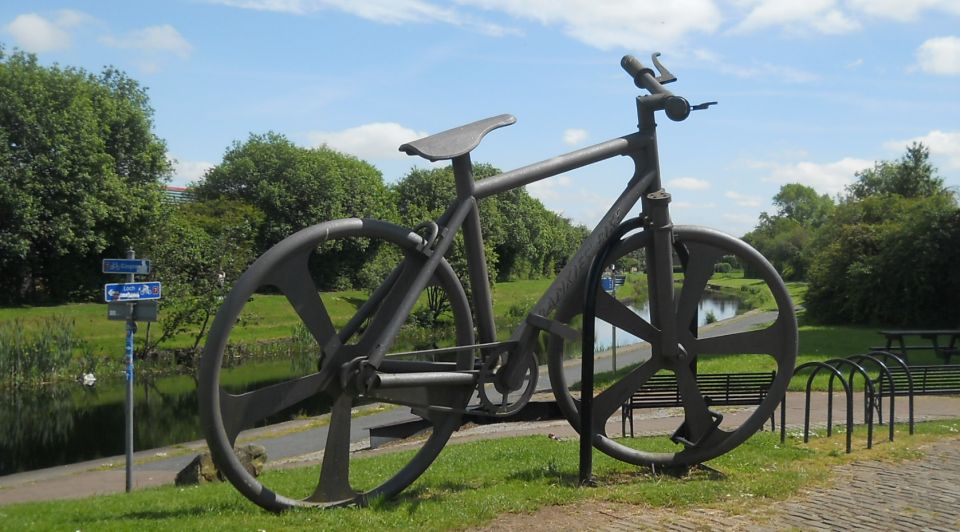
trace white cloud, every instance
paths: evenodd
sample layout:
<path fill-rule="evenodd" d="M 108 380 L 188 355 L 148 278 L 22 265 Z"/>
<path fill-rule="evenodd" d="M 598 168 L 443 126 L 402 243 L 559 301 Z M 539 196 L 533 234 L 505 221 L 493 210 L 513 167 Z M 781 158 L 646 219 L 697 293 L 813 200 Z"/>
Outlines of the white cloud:
<path fill-rule="evenodd" d="M 171 161 L 173 165 L 173 175 L 171 183 L 178 186 L 184 186 L 192 182 L 199 181 L 207 171 L 215 166 L 214 164 L 206 161 L 194 161 L 182 160 L 171 157 Z"/>
<path fill-rule="evenodd" d="M 826 34 L 840 34 L 855 31 L 860 28 L 860 23 L 839 9 L 835 0 L 755 0 L 743 3 L 749 6 L 750 10 L 739 24 L 733 28 L 734 33 L 754 31 L 780 25 L 790 32 L 803 30 Z"/>
<path fill-rule="evenodd" d="M 955 0 L 847 0 L 850 7 L 872 16 L 896 20 L 902 22 L 914 21 L 919 13 L 928 10 L 944 11 L 949 13 L 960 14 L 960 3 Z"/>
<path fill-rule="evenodd" d="M 18 16 L 11 22 L 5 28 L 15 40 L 18 46 L 29 52 L 38 53 L 68 49 L 71 45 L 71 38 L 69 33 L 59 25 L 35 13 L 26 13 Z"/>
<path fill-rule="evenodd" d="M 707 181 L 690 177 L 683 177 L 681 178 L 672 179 L 666 182 L 667 188 L 672 188 L 688 190 L 705 190 L 710 188 L 711 184 Z"/>
<path fill-rule="evenodd" d="M 741 213 L 725 213 L 720 216 L 725 220 L 730 221 L 745 227 L 751 227 L 758 219 L 758 215 L 752 215 Z"/>
<path fill-rule="evenodd" d="M 756 162 L 750 163 L 754 168 L 765 169 L 770 172 L 763 180 L 782 184 L 791 183 L 798 183 L 812 187 L 820 193 L 835 195 L 843 191 L 846 186 L 853 182 L 855 173 L 873 166 L 872 161 L 847 157 L 833 163 L 823 163 L 803 162 L 786 164 L 780 163 Z"/>
<path fill-rule="evenodd" d="M 56 11 L 56 19 L 55 23 L 62 28 L 76 28 L 84 26 L 98 25 L 102 24 L 99 20 L 92 16 L 83 12 L 67 9 Z"/>
<path fill-rule="evenodd" d="M 715 203 L 699 203 L 684 201 L 676 201 L 670 203 L 670 208 L 673 210 L 694 210 L 715 209 L 718 205 Z"/>
<path fill-rule="evenodd" d="M 906 147 L 916 142 L 922 143 L 929 149 L 932 156 L 944 157 L 951 168 L 960 168 L 960 131 L 946 132 L 938 130 L 934 130 L 926 135 L 905 140 L 893 141 L 885 143 L 884 147 L 888 149 L 903 152 Z"/>
<path fill-rule="evenodd" d="M 761 62 L 755 62 L 751 64 L 735 63 L 727 61 L 721 56 L 710 50 L 698 49 L 693 52 L 693 56 L 707 67 L 722 73 L 746 79 L 775 78 L 788 83 L 806 83 L 818 80 L 821 77 L 816 74 L 792 67 Z"/>
<path fill-rule="evenodd" d="M 438 22 L 472 29 L 493 36 L 518 33 L 516 30 L 476 19 L 451 8 L 420 0 L 366 0 L 362 1 L 344 0 L 208 0 L 214 3 L 245 9 L 280 12 L 296 15 L 301 15 L 324 10 L 333 10 L 340 11 L 372 21 L 385 24 L 423 23 Z"/>
<path fill-rule="evenodd" d="M 336 132 L 311 132 L 307 134 L 310 143 L 314 145 L 324 144 L 335 149 L 355 156 L 362 159 L 396 159 L 409 157 L 398 150 L 399 145 L 427 136 L 426 132 L 419 132 L 405 127 L 397 123 L 371 123 Z"/>
<path fill-rule="evenodd" d="M 645 0 L 626 0 L 598 2 L 593 0 L 542 0 L 522 2 L 511 0 L 459 0 L 463 3 L 489 10 L 502 11 L 517 18 L 535 21 L 543 25 L 560 27 L 568 36 L 594 47 L 605 50 L 616 48 L 638 49 L 654 49 L 680 41 L 689 33 L 712 33 L 717 29 L 722 19 L 722 14 L 713 0 L 680 0 L 668 2 L 653 2 Z"/>
<path fill-rule="evenodd" d="M 952 36 L 927 39 L 917 50 L 917 59 L 921 70 L 928 73 L 947 75 L 960 75 L 960 38 Z"/>
<path fill-rule="evenodd" d="M 171 25 L 158 25 L 132 31 L 122 37 L 104 36 L 100 40 L 104 45 L 124 49 L 136 49 L 151 52 L 167 52 L 172 53 L 183 59 L 188 58 L 192 52 L 193 46 Z"/>
<path fill-rule="evenodd" d="M 563 134 L 563 142 L 568 145 L 575 145 L 583 143 L 589 136 L 588 132 L 585 129 L 571 128 L 565 130 Z"/>
<path fill-rule="evenodd" d="M 529 194 L 545 203 L 550 202 L 569 200 L 573 195 L 571 191 L 572 180 L 570 176 L 566 175 L 561 175 L 551 178 L 545 179 L 528 184 L 525 188 Z"/>
<path fill-rule="evenodd" d="M 759 207 L 762 201 L 761 198 L 742 194 L 734 191 L 728 191 L 724 193 L 725 197 L 731 200 L 739 206 L 744 207 Z"/>

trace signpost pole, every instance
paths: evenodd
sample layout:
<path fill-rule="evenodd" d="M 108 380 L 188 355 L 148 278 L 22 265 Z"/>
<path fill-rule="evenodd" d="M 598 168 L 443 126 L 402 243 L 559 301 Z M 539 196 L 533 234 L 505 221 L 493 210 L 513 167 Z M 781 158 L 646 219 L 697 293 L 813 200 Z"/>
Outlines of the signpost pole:
<path fill-rule="evenodd" d="M 615 373 L 617 370 L 617 348 L 616 331 L 617 329 L 615 325 L 611 324 L 612 330 L 612 369 Z M 616 299 L 616 291 L 617 281 L 615 269 L 615 265 L 611 263 L 611 276 L 613 281 L 612 296 Z"/>
<path fill-rule="evenodd" d="M 126 333 L 126 404 L 125 443 L 126 465 L 126 492 L 132 492 L 133 482 L 133 447 L 134 427 L 133 423 L 134 381 L 134 335 L 137 329 L 134 314 L 135 302 L 128 303 L 131 308 L 127 322 Z M 135 254 L 133 248 L 127 250 L 127 259 L 135 259 Z M 135 274 L 131 273 L 128 277 L 128 282 L 135 283 Z"/>

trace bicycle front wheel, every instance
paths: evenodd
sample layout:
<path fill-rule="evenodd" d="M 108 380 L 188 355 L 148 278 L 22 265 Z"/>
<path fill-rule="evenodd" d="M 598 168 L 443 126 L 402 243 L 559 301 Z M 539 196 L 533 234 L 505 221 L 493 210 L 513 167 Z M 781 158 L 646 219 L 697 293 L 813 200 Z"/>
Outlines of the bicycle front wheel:
<path fill-rule="evenodd" d="M 797 354 L 797 326 L 793 306 L 784 283 L 769 262 L 745 242 L 711 229 L 676 225 L 674 250 L 683 263 L 682 274 L 669 282 L 680 283 L 675 292 L 674 314 L 660 319 L 676 321 L 679 346 L 662 346 L 656 329 L 637 307 L 642 307 L 642 301 L 618 300 L 603 292 L 598 295 L 597 319 L 647 342 L 621 349 L 621 353 L 634 350 L 639 361 L 596 392 L 594 397 L 595 447 L 614 458 L 639 465 L 682 466 L 700 463 L 730 451 L 760 429 L 771 416 L 784 395 L 793 371 Z M 637 392 L 658 375 L 654 382 L 674 381 L 677 410 L 682 408 L 683 422 L 667 443 L 656 438 L 644 448 L 636 448 L 641 442 L 616 441 L 607 435 L 606 423 Z M 774 309 L 768 313 L 754 313 L 763 320 L 754 326 L 746 325 L 750 318 L 736 318 L 725 324 L 709 325 L 698 319 L 698 308 L 711 285 L 742 285 L 742 293 L 755 300 L 772 299 L 763 304 Z M 723 411 L 712 404 L 723 400 L 714 391 L 702 390 L 697 373 L 755 373 L 776 371 L 769 385 L 757 394 L 763 398 L 751 413 L 740 407 Z M 564 356 L 580 352 L 580 344 L 551 335 L 548 351 L 551 383 L 560 408 L 574 427 L 580 429 L 579 392 L 570 389 L 563 371 Z M 610 261 L 650 252 L 650 232 L 641 232 L 622 240 L 612 250 Z M 578 324 L 583 310 L 583 293 L 571 298 L 557 311 L 556 320 L 573 325 Z M 751 278 L 728 281 L 727 269 L 747 271 Z M 646 279 L 641 279 L 633 297 L 645 291 Z"/>
<path fill-rule="evenodd" d="M 335 506 L 364 503 L 372 497 L 394 495 L 418 478 L 434 460 L 454 430 L 459 427 L 461 414 L 473 391 L 472 387 L 421 385 L 406 389 L 416 402 L 441 408 L 406 409 L 371 399 L 347 370 L 363 367 L 372 376 L 379 369 L 401 372 L 464 371 L 473 369 L 473 353 L 468 349 L 451 355 L 452 361 L 385 360 L 365 365 L 369 353 L 385 342 L 406 351 L 437 346 L 452 339 L 457 346 L 474 343 L 472 320 L 463 287 L 445 259 L 440 261 L 429 286 L 400 331 L 400 340 L 382 338 L 382 323 L 395 315 L 397 302 L 410 291 L 410 281 L 426 263 L 425 240 L 415 232 L 378 220 L 344 219 L 315 225 L 286 238 L 262 255 L 239 279 L 216 315 L 201 361 L 199 379 L 200 413 L 205 435 L 216 465 L 231 483 L 250 500 L 273 512 L 296 506 Z M 270 422 L 277 415 L 310 401 L 322 403 L 330 412 L 305 424 L 306 433 L 291 440 L 304 463 L 319 463 L 319 476 L 293 481 L 281 475 L 271 487 L 265 485 L 276 473 L 268 472 L 258 479 L 244 468 L 232 450 L 242 430 Z M 235 325 L 255 318 L 257 312 L 279 313 L 282 306 L 300 319 L 305 338 L 293 356 L 294 375 L 243 390 L 236 382 L 244 376 L 226 369 L 232 354 L 245 345 L 236 340 L 243 330 Z M 369 446 L 361 431 L 376 424 L 406 422 L 417 434 L 398 445 L 416 452 L 391 462 L 393 469 L 356 466 L 364 453 L 355 451 Z M 344 284 L 369 286 L 372 290 L 340 291 L 340 298 L 321 297 L 320 288 Z M 349 263 L 360 268 L 344 269 L 347 256 L 356 259 Z M 260 299 L 266 302 L 250 310 L 250 302 Z"/>

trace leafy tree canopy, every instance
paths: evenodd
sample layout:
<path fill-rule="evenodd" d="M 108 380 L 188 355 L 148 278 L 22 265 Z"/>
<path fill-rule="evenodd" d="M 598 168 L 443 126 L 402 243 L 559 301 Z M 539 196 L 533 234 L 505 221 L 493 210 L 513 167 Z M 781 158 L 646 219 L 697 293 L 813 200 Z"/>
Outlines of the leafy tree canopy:
<path fill-rule="evenodd" d="M 857 173 L 857 181 L 847 188 L 848 200 L 858 200 L 873 196 L 882 196 L 897 195 L 909 198 L 925 197 L 943 192 L 943 179 L 937 176 L 937 171 L 929 161 L 929 149 L 920 143 L 913 143 L 907 150 L 904 156 L 895 162 L 883 161 L 875 163 L 874 167 Z"/>
<path fill-rule="evenodd" d="M 264 134 L 251 134 L 245 142 L 236 142 L 227 150 L 221 163 L 207 172 L 202 181 L 195 186 L 195 195 L 202 200 L 221 198 L 243 201 L 261 210 L 266 215 L 258 243 L 258 255 L 293 232 L 326 220 L 349 217 L 394 218 L 393 201 L 379 171 L 368 163 L 326 147 L 308 148 L 297 146 L 281 134 L 270 132 Z"/>
<path fill-rule="evenodd" d="M 105 254 L 119 254 L 129 245 L 135 245 L 157 218 L 163 183 L 170 170 L 164 143 L 152 131 L 152 112 L 145 89 L 121 72 L 109 67 L 97 76 L 78 68 L 40 65 L 34 55 L 17 52 L 7 55 L 0 47 L 0 176 L 0 281 L 0 303 L 59 301 L 97 293 L 96 286 L 102 282 L 98 262 Z"/>
<path fill-rule="evenodd" d="M 834 204 L 828 195 L 818 195 L 814 189 L 804 185 L 794 183 L 783 185 L 773 199 L 777 212 L 772 215 L 765 212 L 761 214 L 758 226 L 743 238 L 760 251 L 787 280 L 800 280 L 806 277 L 812 251 L 809 246 L 816 230 L 823 224 L 834 208 Z"/>

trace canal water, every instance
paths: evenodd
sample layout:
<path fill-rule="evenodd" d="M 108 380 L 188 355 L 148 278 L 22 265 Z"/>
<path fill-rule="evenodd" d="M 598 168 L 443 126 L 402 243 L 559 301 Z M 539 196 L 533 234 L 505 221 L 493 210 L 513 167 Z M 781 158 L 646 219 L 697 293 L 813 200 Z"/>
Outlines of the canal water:
<path fill-rule="evenodd" d="M 122 378 L 106 382 L 102 379 L 93 386 L 84 386 L 78 383 L 66 383 L 54 386 L 30 387 L 0 391 L 0 475 L 125 454 L 125 382 Z M 201 439 L 202 434 L 199 422 L 196 382 L 189 375 L 158 378 L 135 378 L 134 417 L 134 447 L 137 451 Z M 225 369 L 224 378 L 237 383 L 230 391 L 237 393 L 285 380 L 295 375 L 288 360 L 263 363 L 250 363 L 232 370 Z M 262 425 L 280 422 L 299 415 L 316 415 L 329 410 L 329 403 L 319 394 L 311 400 L 281 412 L 267 420 Z M 252 375 L 265 375 L 267 380 L 250 379 Z"/>
<path fill-rule="evenodd" d="M 124 416 L 125 382 L 121 379 L 106 382 L 102 377 L 92 388 L 75 383 L 0 391 L 0 475 L 124 454 Z M 198 414 L 196 384 L 192 376 L 148 378 L 138 376 L 135 382 L 135 425 L 134 446 L 137 451 L 202 439 Z M 287 360 L 268 362 L 247 363 L 237 368 L 225 369 L 222 378 L 232 384 L 231 392 L 237 393 L 288 379 L 298 374 Z M 738 300 L 710 296 L 701 301 L 699 313 L 700 325 L 705 324 L 710 313 L 719 321 L 734 316 L 739 308 Z M 318 394 L 311 402 L 295 406 L 272 417 L 263 425 L 284 421 L 296 416 L 318 415 L 329 410 L 329 404 Z M 606 349 L 612 345 L 611 325 L 598 320 L 597 327 L 597 349 Z M 639 342 L 637 338 L 621 330 L 617 334 L 617 345 L 627 345 Z M 648 310 L 641 305 L 635 312 L 648 318 Z"/>
<path fill-rule="evenodd" d="M 698 309 L 698 326 L 706 325 L 712 316 L 714 321 L 720 321 L 734 317 L 740 308 L 740 300 L 734 297 L 728 297 L 707 293 L 701 300 Z M 597 318 L 595 322 L 595 349 L 604 350 L 613 346 L 613 330 L 610 324 Z M 616 333 L 616 342 L 618 347 L 630 345 L 642 342 L 639 338 L 623 330 L 618 329 Z M 649 302 L 645 301 L 641 304 L 630 307 L 633 311 L 645 319 L 650 320 Z"/>

